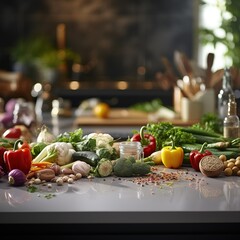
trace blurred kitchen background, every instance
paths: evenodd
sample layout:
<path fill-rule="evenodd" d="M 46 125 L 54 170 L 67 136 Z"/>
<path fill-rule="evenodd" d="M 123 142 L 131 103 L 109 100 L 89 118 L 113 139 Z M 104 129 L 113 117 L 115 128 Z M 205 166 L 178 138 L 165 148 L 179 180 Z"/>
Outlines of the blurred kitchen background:
<path fill-rule="evenodd" d="M 173 62 L 173 54 L 175 50 L 183 51 L 191 58 L 196 57 L 196 44 L 195 35 L 197 20 L 197 1 L 187 0 L 182 1 L 174 0 L 149 1 L 141 0 L 120 0 L 47 0 L 33 1 L 29 0 L 23 1 L 16 0 L 14 1 L 0 1 L 0 14 L 1 22 L 0 27 L 1 33 L 0 44 L 1 48 L 0 63 L 0 68 L 11 71 L 16 70 L 17 64 L 24 63 L 30 68 L 26 73 L 34 82 L 45 80 L 42 75 L 37 73 L 33 66 L 38 57 L 46 51 L 44 63 L 49 65 L 54 52 L 48 52 L 47 41 L 56 49 L 67 49 L 77 55 L 76 59 L 68 58 L 66 70 L 66 81 L 74 80 L 78 83 L 71 88 L 83 87 L 89 89 L 89 93 L 84 90 L 84 98 L 93 94 L 92 89 L 103 89 L 112 88 L 117 89 L 116 82 L 125 81 L 130 84 L 131 88 L 152 89 L 151 93 L 146 93 L 145 97 L 159 96 L 159 89 L 164 88 L 167 92 L 163 91 L 163 100 L 170 105 L 171 101 L 171 92 L 167 83 L 161 83 L 161 76 L 164 71 L 164 67 L 161 61 L 162 56 Z M 75 105 L 82 92 L 72 94 L 65 89 L 58 92 L 62 96 L 71 98 Z M 132 99 L 128 99 L 128 103 L 119 101 L 115 104 L 129 104 Z M 108 91 L 102 95 L 110 95 Z M 95 92 L 98 96 L 102 93 Z M 119 88 L 125 88 L 124 84 Z"/>
<path fill-rule="evenodd" d="M 232 86 L 236 93 L 236 97 L 239 98 L 240 83 L 238 70 L 240 66 L 239 25 L 240 4 L 238 0 L 181 0 L 76 0 L 13 0 L 9 1 L 3 0 L 0 3 L 0 96 L 5 102 L 13 97 L 21 97 L 35 101 L 40 97 L 50 103 L 55 99 L 62 98 L 72 107 L 78 107 L 84 99 L 97 98 L 107 103 L 112 107 L 128 107 L 139 102 L 150 101 L 157 98 L 161 99 L 163 105 L 172 108 L 176 107 L 174 100 L 175 88 L 181 88 L 177 80 L 181 79 L 185 76 L 194 78 L 199 91 L 203 85 L 213 89 L 216 97 L 221 87 L 224 67 L 231 67 L 232 75 Z"/>

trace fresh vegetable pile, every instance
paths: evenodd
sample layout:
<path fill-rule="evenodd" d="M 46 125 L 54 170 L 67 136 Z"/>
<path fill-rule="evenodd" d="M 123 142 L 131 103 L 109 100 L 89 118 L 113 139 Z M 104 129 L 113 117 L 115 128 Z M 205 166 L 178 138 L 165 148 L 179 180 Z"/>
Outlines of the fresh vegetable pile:
<path fill-rule="evenodd" d="M 223 137 L 219 123 L 217 118 L 209 114 L 205 116 L 201 122 L 188 127 L 176 126 L 168 122 L 150 123 L 146 125 L 146 132 L 154 136 L 156 140 L 156 152 L 161 156 L 161 160 L 165 167 L 172 168 L 180 167 L 183 165 L 191 167 L 196 171 L 200 171 L 199 165 L 202 158 L 207 155 L 213 155 L 218 157 L 221 159 L 223 158 L 235 163 L 239 159 L 240 153 L 240 138 L 232 139 Z M 223 171 L 225 175 L 235 175 L 240 176 L 240 169 L 234 165 L 234 172 L 228 169 Z M 183 161 L 181 162 L 180 154 L 181 148 L 183 151 Z M 179 155 L 172 156 L 177 153 L 177 148 L 179 151 Z M 151 159 L 153 160 L 154 153 Z"/>
<path fill-rule="evenodd" d="M 120 139 L 116 140 L 109 134 L 105 133 L 92 133 L 85 136 L 81 128 L 71 132 L 65 132 L 55 137 L 44 125 L 35 142 L 29 142 L 20 138 L 14 140 L 13 138 L 8 139 L 9 130 L 3 134 L 0 144 L 0 177 L 7 175 L 9 184 L 15 186 L 21 186 L 25 184 L 39 184 L 43 181 L 50 182 L 56 182 L 59 186 L 65 182 L 70 183 L 83 177 L 89 178 L 114 176 L 119 177 L 129 177 L 146 176 L 150 174 L 152 167 L 161 164 L 166 168 L 178 169 L 184 166 L 192 167 L 196 171 L 201 171 L 201 167 L 208 156 L 215 161 L 217 157 L 222 163 L 223 168 L 220 168 L 221 172 L 227 176 L 233 175 L 240 176 L 240 167 L 239 163 L 240 155 L 240 138 L 232 139 L 224 138 L 220 132 L 214 131 L 210 124 L 201 125 L 197 124 L 189 127 L 175 126 L 168 122 L 159 122 L 157 123 L 149 123 L 136 131 L 128 141 L 137 141 L 141 143 L 144 155 L 143 159 L 136 159 L 132 156 L 126 157 L 121 157 L 118 149 L 115 144 Z"/>
<path fill-rule="evenodd" d="M 1 159 L 0 163 L 1 169 L 1 176 L 7 174 L 9 184 L 15 186 L 22 186 L 27 182 L 31 184 L 39 184 L 44 181 L 47 182 L 56 182 L 59 186 L 65 182 L 70 183 L 83 177 L 95 177 L 122 176 L 142 176 L 147 174 L 151 171 L 149 161 L 141 161 L 131 158 L 131 169 L 126 168 L 120 169 L 118 166 L 123 160 L 113 145 L 115 141 L 111 135 L 104 133 L 92 133 L 87 135 L 83 135 L 82 129 L 79 128 L 72 132 L 66 132 L 54 137 L 44 125 L 35 142 L 28 143 L 18 139 L 13 142 L 3 137 L 0 155 Z M 129 159 L 124 159 L 124 163 L 130 161 Z"/>

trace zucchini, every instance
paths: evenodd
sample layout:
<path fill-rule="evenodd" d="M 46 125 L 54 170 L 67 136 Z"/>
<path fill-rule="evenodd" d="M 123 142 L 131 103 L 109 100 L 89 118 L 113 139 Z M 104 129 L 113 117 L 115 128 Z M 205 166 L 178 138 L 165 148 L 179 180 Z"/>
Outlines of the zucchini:
<path fill-rule="evenodd" d="M 196 139 L 196 143 L 199 143 L 203 144 L 205 142 L 210 143 L 223 142 L 226 140 L 222 137 L 212 137 L 204 135 L 193 134 L 194 138 Z"/>
<path fill-rule="evenodd" d="M 183 166 L 191 166 L 190 159 L 190 154 L 189 153 L 185 153 L 184 155 L 183 162 Z"/>
<path fill-rule="evenodd" d="M 188 127 L 183 127 L 179 126 L 176 128 L 178 128 L 182 131 L 190 133 L 196 135 L 207 136 L 211 137 L 220 138 L 222 137 L 222 135 L 218 133 L 212 132 L 207 131 L 199 129 Z"/>
<path fill-rule="evenodd" d="M 181 147 L 183 148 L 184 152 L 185 153 L 189 153 L 194 150 L 200 150 L 202 146 L 202 144 L 195 143 L 193 144 L 182 144 Z"/>
<path fill-rule="evenodd" d="M 76 161 L 78 160 L 83 161 L 89 164 L 90 166 L 95 167 L 96 167 L 100 159 L 98 155 L 94 152 L 90 151 L 77 151 L 72 154 L 72 161 Z"/>
<path fill-rule="evenodd" d="M 226 159 L 234 158 L 238 157 L 240 154 L 239 152 L 231 151 L 214 151 L 214 149 L 209 149 L 207 150 L 211 151 L 213 155 L 215 155 L 219 157 L 220 155 L 224 155 L 228 158 Z"/>
<path fill-rule="evenodd" d="M 230 151 L 239 153 L 240 156 L 240 148 L 238 147 L 229 147 L 224 150 L 226 151 Z"/>

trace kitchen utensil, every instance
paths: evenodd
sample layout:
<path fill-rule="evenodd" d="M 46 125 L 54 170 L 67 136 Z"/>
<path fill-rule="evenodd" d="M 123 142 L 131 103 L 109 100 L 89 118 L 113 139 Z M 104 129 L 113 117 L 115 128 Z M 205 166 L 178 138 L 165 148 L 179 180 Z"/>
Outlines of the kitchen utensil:
<path fill-rule="evenodd" d="M 179 51 L 175 51 L 174 54 L 174 61 L 176 65 L 177 69 L 181 75 L 183 77 L 187 75 L 187 71 L 186 70 L 183 62 L 182 59 L 181 53 Z"/>
<path fill-rule="evenodd" d="M 202 83 L 203 85 L 202 78 L 200 77 L 196 77 L 192 79 L 191 78 L 192 87 L 192 91 L 194 95 L 198 92 L 202 90 L 201 87 Z"/>
<path fill-rule="evenodd" d="M 185 71 L 187 74 L 185 75 L 189 76 L 190 80 L 194 77 L 194 74 L 193 69 L 191 65 L 191 63 L 186 54 L 182 53 L 181 52 L 181 57 L 183 65 L 185 69 Z M 190 83 L 191 85 L 191 82 Z"/>
<path fill-rule="evenodd" d="M 177 78 L 172 66 L 168 59 L 166 57 L 162 57 L 161 60 L 166 70 L 165 74 L 167 75 L 173 87 L 174 85 L 175 87 L 176 83 Z"/>
<path fill-rule="evenodd" d="M 209 87 L 211 88 L 215 88 L 218 83 L 220 83 L 220 81 L 221 81 L 224 74 L 224 69 L 220 69 L 218 70 L 213 73 L 212 72 L 212 76 L 210 80 Z"/>
<path fill-rule="evenodd" d="M 212 53 L 208 53 L 207 58 L 207 67 L 206 72 L 205 83 L 207 89 L 209 86 L 212 75 L 212 68 L 214 60 L 214 54 Z"/>
<path fill-rule="evenodd" d="M 206 75 L 206 69 L 202 67 L 199 66 L 198 63 L 192 60 L 190 61 L 192 68 L 193 73 L 194 71 L 194 76 L 197 77 L 201 77 L 201 78 L 205 79 Z"/>
<path fill-rule="evenodd" d="M 180 79 L 178 80 L 177 81 L 177 87 L 180 89 L 183 96 L 184 97 L 189 99 L 192 100 L 194 96 L 190 90 L 189 92 L 189 89 L 186 85 L 186 81 L 184 84 L 184 81 Z"/>
<path fill-rule="evenodd" d="M 232 81 L 232 85 L 234 89 L 239 89 L 240 87 L 240 72 L 238 68 L 234 67 L 232 67 L 231 70 Z"/>
<path fill-rule="evenodd" d="M 183 78 L 187 78 L 190 80 L 185 84 L 185 88 L 186 86 L 187 88 L 186 92 L 187 91 L 192 95 L 194 91 L 192 84 L 192 80 L 194 76 L 193 67 L 192 69 L 191 63 L 186 54 L 182 53 L 183 52 L 176 51 L 175 54 L 175 61 L 177 65 L 178 70 L 179 70 L 182 75 Z"/>

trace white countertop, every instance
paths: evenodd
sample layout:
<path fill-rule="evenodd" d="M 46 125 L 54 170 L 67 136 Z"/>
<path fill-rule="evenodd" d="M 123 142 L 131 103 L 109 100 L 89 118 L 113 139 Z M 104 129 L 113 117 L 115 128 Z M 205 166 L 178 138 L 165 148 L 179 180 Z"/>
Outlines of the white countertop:
<path fill-rule="evenodd" d="M 136 178 L 121 178 L 113 177 L 88 179 L 83 178 L 71 184 L 66 183 L 62 186 L 57 186 L 53 183 L 51 188 L 44 186 L 37 186 L 39 191 L 32 193 L 28 192 L 26 186 L 18 187 L 8 186 L 5 176 L 0 181 L 0 223 L 77 223 L 189 223 L 240 223 L 240 178 L 236 176 L 227 177 L 223 176 L 216 178 L 208 178 L 190 168 L 183 167 L 178 170 L 165 169 L 162 165 L 159 170 L 162 173 L 168 173 L 173 172 L 180 176 L 178 180 L 163 181 L 161 180 L 156 184 L 151 183 L 145 184 L 139 184 L 133 181 Z M 50 193 L 56 195 L 49 199 L 45 197 Z"/>

